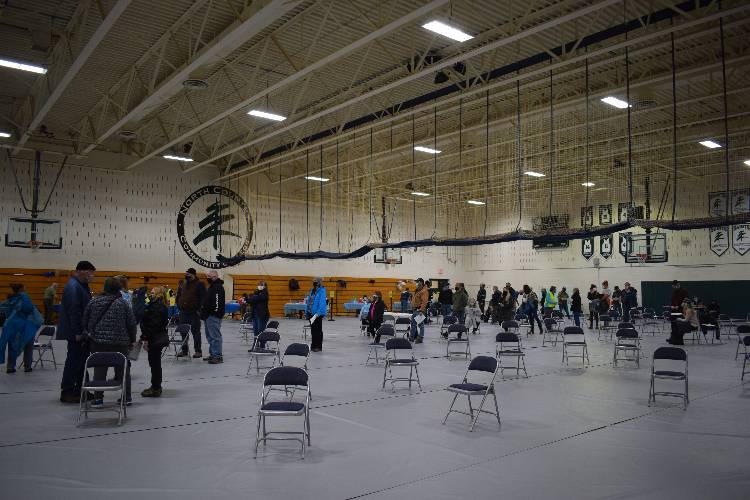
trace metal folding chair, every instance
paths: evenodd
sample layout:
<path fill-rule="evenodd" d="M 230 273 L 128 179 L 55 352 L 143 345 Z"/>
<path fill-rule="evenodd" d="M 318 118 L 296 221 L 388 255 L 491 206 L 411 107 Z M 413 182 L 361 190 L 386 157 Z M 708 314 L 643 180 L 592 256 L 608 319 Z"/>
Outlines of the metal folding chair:
<path fill-rule="evenodd" d="M 129 366 L 127 359 L 121 352 L 97 352 L 89 355 L 84 366 L 84 375 L 79 404 L 79 412 L 76 425 L 82 424 L 81 414 L 87 420 L 89 412 L 118 412 L 118 426 L 127 416 L 125 385 L 128 376 Z M 99 392 L 120 392 L 120 397 L 116 406 L 104 406 L 100 408 L 92 408 L 92 403 L 87 396 L 88 391 Z M 104 367 L 123 370 L 123 379 L 95 380 L 89 370 Z"/>
<path fill-rule="evenodd" d="M 456 323 L 449 326 L 447 330 L 446 356 L 449 360 L 454 355 L 464 355 L 468 360 L 471 356 L 470 347 L 470 341 L 467 327 L 465 325 Z M 462 350 L 452 350 L 451 346 L 461 346 Z M 454 337 L 450 336 L 455 333 Z"/>
<path fill-rule="evenodd" d="M 397 317 L 394 326 L 396 334 L 402 334 L 403 338 L 409 336 L 410 331 L 411 319 L 403 317 Z"/>
<path fill-rule="evenodd" d="M 450 315 L 444 318 L 440 326 L 440 334 L 441 338 L 446 339 L 448 338 L 448 330 L 450 326 L 457 323 L 457 319 L 454 315 Z"/>
<path fill-rule="evenodd" d="M 562 361 L 567 365 L 570 357 L 580 357 L 584 365 L 590 364 L 590 361 L 584 332 L 581 327 L 569 326 L 563 330 L 563 354 Z M 581 348 L 581 355 L 570 355 L 568 351 L 571 348 Z"/>
<path fill-rule="evenodd" d="M 641 330 L 644 334 L 647 333 L 651 333 L 653 337 L 658 333 L 662 333 L 662 322 L 653 312 L 645 309 L 641 315 Z"/>
<path fill-rule="evenodd" d="M 553 310 L 550 315 L 551 318 L 555 320 L 558 324 L 559 325 L 564 325 L 566 319 L 562 311 L 558 310 Z"/>
<path fill-rule="evenodd" d="M 750 335 L 745 335 L 740 342 L 744 349 L 743 364 L 741 376 L 741 380 L 744 380 L 744 375 L 750 372 L 746 370 L 747 361 L 750 359 L 750 350 L 747 348 L 750 347 Z"/>
<path fill-rule="evenodd" d="M 559 324 L 555 319 L 550 317 L 544 319 L 544 323 L 545 327 L 542 333 L 542 346 L 544 347 L 548 341 L 555 347 L 558 341 L 558 336 L 562 334 L 562 332 L 559 328 Z"/>
<path fill-rule="evenodd" d="M 506 320 L 501 323 L 501 328 L 507 333 L 512 333 L 520 336 L 520 326 L 518 321 L 514 320 Z"/>
<path fill-rule="evenodd" d="M 413 347 L 410 341 L 404 338 L 395 337 L 387 340 L 385 344 L 385 349 L 386 353 L 382 388 L 384 388 L 386 381 L 390 381 L 393 390 L 395 393 L 395 383 L 398 381 L 408 382 L 410 390 L 413 381 L 416 381 L 421 391 L 421 385 L 418 372 L 418 367 L 419 363 L 415 357 L 413 351 Z M 393 377 L 393 367 L 409 367 L 409 377 Z M 408 355 L 400 357 L 398 351 L 408 351 Z"/>
<path fill-rule="evenodd" d="M 498 423 L 501 427 L 501 422 L 499 414 L 499 409 L 495 392 L 495 380 L 499 367 L 499 363 L 496 358 L 488 356 L 477 356 L 470 362 L 462 382 L 457 384 L 451 384 L 446 390 L 455 394 L 442 423 L 445 424 L 449 415 L 453 412 L 459 413 L 470 416 L 472 420 L 470 431 L 472 433 L 479 417 L 480 413 L 487 413 L 495 415 Z M 467 396 L 469 408 L 469 412 L 453 409 L 456 400 L 459 395 L 463 395 Z M 483 383 L 469 382 L 469 373 L 486 373 L 488 380 L 482 380 Z M 483 409 L 484 404 L 487 398 L 491 394 L 494 400 L 495 412 L 488 411 Z M 476 416 L 471 401 L 471 396 L 481 396 L 482 399 L 479 406 L 476 410 Z"/>
<path fill-rule="evenodd" d="M 301 343 L 291 343 L 286 348 L 280 361 L 280 366 L 287 366 L 287 358 L 290 357 L 289 360 L 295 360 L 295 365 L 293 366 L 298 366 L 296 363 L 301 363 L 301 367 L 307 370 L 309 365 L 307 365 L 310 353 L 310 349 L 309 345 Z"/>
<path fill-rule="evenodd" d="M 740 346 L 743 345 L 743 339 L 746 335 L 750 334 L 750 324 L 741 324 L 736 327 L 736 333 L 738 337 L 738 343 L 735 356 L 736 361 L 740 351 Z"/>
<path fill-rule="evenodd" d="M 47 352 L 51 353 L 53 365 L 56 371 L 56 362 L 53 343 L 56 333 L 57 327 L 53 325 L 42 325 L 39 328 L 35 336 L 33 347 L 34 350 L 37 354 L 37 359 L 34 361 L 33 368 L 36 368 L 37 364 L 41 364 L 42 369 L 44 366 L 44 356 Z"/>
<path fill-rule="evenodd" d="M 600 341 L 603 335 L 609 334 L 609 339 L 612 340 L 613 335 L 615 332 L 615 326 L 614 321 L 612 317 L 608 315 L 600 315 L 599 319 L 598 340 Z"/>
<path fill-rule="evenodd" d="M 368 356 L 365 363 L 367 365 L 371 359 L 375 358 L 375 364 L 379 364 L 379 353 L 385 350 L 385 345 L 383 342 L 377 343 L 373 342 L 368 344 Z M 392 324 L 382 324 L 375 333 L 380 336 L 382 341 L 383 337 L 395 337 L 395 330 Z"/>
<path fill-rule="evenodd" d="M 613 366 L 617 367 L 617 361 L 634 361 L 639 368 L 640 354 L 641 349 L 640 344 L 640 338 L 636 330 L 631 328 L 622 328 L 617 330 L 616 335 L 616 340 L 614 345 Z M 627 354 L 632 352 L 632 357 Z M 618 356 L 622 353 L 623 357 Z"/>
<path fill-rule="evenodd" d="M 173 355 L 175 359 L 179 359 L 178 354 L 184 349 L 188 349 L 189 354 L 189 340 L 192 334 L 191 328 L 189 324 L 177 324 L 169 337 L 169 344 L 173 349 Z M 166 354 L 169 349 L 167 348 L 162 351 L 162 357 Z M 191 356 L 183 356 L 189 360 Z"/>
<path fill-rule="evenodd" d="M 390 324 L 390 325 L 395 327 L 396 321 L 396 317 L 391 314 L 387 313 L 383 313 L 383 320 L 382 324 Z"/>
<path fill-rule="evenodd" d="M 277 332 L 278 334 L 279 328 L 279 322 L 275 320 L 270 320 L 272 321 L 268 321 L 264 330 L 265 331 L 270 331 Z"/>
<path fill-rule="evenodd" d="M 740 337 L 736 331 L 734 327 L 734 322 L 731 317 L 727 314 L 721 313 L 718 317 L 718 324 L 720 329 L 720 333 L 724 335 L 727 339 L 728 338 L 735 334 L 738 338 L 738 342 L 740 341 Z"/>
<path fill-rule="evenodd" d="M 653 356 L 650 381 L 649 406 L 656 401 L 656 395 L 664 396 L 679 397 L 683 398 L 683 406 L 685 410 L 689 402 L 688 391 L 688 363 L 687 354 L 683 349 L 676 347 L 660 347 L 655 351 Z M 684 381 L 684 392 L 673 392 L 667 391 L 657 392 L 655 389 L 655 379 L 679 381 Z M 668 367 L 676 369 L 657 369 L 656 365 L 658 360 L 664 360 L 668 362 L 677 362 L 684 361 L 684 369 L 678 370 L 673 366 Z"/>
<path fill-rule="evenodd" d="M 249 343 L 251 338 L 254 336 L 254 330 L 252 318 L 252 313 L 247 313 L 243 315 L 240 325 L 239 330 L 240 337 L 242 342 Z"/>
<path fill-rule="evenodd" d="M 259 363 L 261 358 L 271 358 L 272 362 L 271 366 L 266 366 L 263 368 L 273 368 L 278 360 L 280 364 L 280 334 L 275 331 L 267 330 L 256 336 L 252 348 L 248 351 L 250 355 L 250 361 L 246 375 L 249 375 L 254 359 L 256 366 L 256 373 L 258 375 L 261 367 Z M 264 347 L 259 346 L 264 345 Z"/>
<path fill-rule="evenodd" d="M 309 407 L 311 394 L 308 373 L 303 369 L 298 367 L 285 366 L 272 368 L 265 374 L 261 394 L 261 400 L 256 431 L 256 436 L 254 458 L 257 458 L 258 447 L 261 441 L 265 446 L 268 440 L 291 440 L 298 441 L 302 444 L 301 455 L 304 460 L 307 445 L 310 445 L 310 420 Z M 291 416 L 303 416 L 303 428 L 302 432 L 292 431 L 268 431 L 266 427 L 266 421 L 268 417 L 289 417 Z M 287 397 L 279 401 L 273 401 L 269 398 L 273 388 L 284 386 Z M 305 396 L 304 402 L 293 400 L 299 389 L 303 389 Z M 274 434 L 296 436 L 301 437 L 269 437 Z M 294 387 L 293 391 L 286 391 L 290 387 Z"/>
<path fill-rule="evenodd" d="M 528 375 L 525 364 L 525 355 L 520 336 L 516 333 L 509 333 L 501 332 L 496 335 L 496 342 L 495 355 L 499 362 L 501 374 L 504 379 L 504 369 L 515 369 L 517 378 L 520 375 L 520 371 L 523 370 L 526 378 Z M 516 360 L 515 366 L 506 367 L 502 366 L 502 358 L 508 358 Z"/>

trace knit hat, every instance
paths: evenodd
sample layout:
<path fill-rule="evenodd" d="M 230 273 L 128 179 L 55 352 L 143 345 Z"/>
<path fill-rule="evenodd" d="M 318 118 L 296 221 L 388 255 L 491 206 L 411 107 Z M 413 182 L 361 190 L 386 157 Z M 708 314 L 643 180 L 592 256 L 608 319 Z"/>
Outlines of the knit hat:
<path fill-rule="evenodd" d="M 75 270 L 78 271 L 95 271 L 96 269 L 91 262 L 87 261 L 83 260 L 85 261 L 80 261 L 77 265 Z"/>

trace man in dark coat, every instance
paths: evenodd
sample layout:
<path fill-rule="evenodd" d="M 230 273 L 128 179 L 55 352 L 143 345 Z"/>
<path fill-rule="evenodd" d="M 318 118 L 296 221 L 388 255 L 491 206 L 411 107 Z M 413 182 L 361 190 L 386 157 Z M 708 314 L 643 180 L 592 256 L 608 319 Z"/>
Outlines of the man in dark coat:
<path fill-rule="evenodd" d="M 185 274 L 185 280 L 181 280 L 178 286 L 176 298 L 176 303 L 179 309 L 179 324 L 189 324 L 191 328 L 191 334 L 193 335 L 194 351 L 193 358 L 202 358 L 201 335 L 201 319 L 199 315 L 200 308 L 203 303 L 206 292 L 205 286 L 199 281 L 195 268 L 188 268 Z M 189 351 L 186 343 L 179 356 L 187 356 Z"/>

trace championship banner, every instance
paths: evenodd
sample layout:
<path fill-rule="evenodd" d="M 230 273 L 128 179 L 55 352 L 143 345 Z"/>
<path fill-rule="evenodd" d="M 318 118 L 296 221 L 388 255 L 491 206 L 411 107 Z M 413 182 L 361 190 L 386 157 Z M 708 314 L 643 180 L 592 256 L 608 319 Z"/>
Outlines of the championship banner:
<path fill-rule="evenodd" d="M 741 214 L 750 212 L 750 194 L 747 189 L 732 191 L 731 196 L 732 203 L 731 204 L 731 214 Z"/>
<path fill-rule="evenodd" d="M 712 252 L 718 256 L 722 256 L 729 248 L 729 226 L 719 226 L 721 227 L 709 228 L 710 242 L 710 248 Z"/>
<path fill-rule="evenodd" d="M 613 236 L 611 234 L 600 236 L 600 254 L 604 259 L 608 259 L 611 257 L 612 253 Z"/>
<path fill-rule="evenodd" d="M 745 255 L 750 249 L 750 224 L 741 224 L 732 226 L 732 247 L 739 255 Z"/>
<path fill-rule="evenodd" d="M 627 257 L 628 243 L 628 237 L 633 233 L 629 232 L 623 232 L 619 234 L 619 252 L 623 257 Z"/>
<path fill-rule="evenodd" d="M 631 206 L 632 206 L 630 202 L 618 203 L 618 222 L 620 222 L 628 220 L 629 213 Z"/>
<path fill-rule="evenodd" d="M 592 237 L 581 239 L 582 243 L 582 255 L 587 261 L 593 256 L 594 252 L 594 238 Z"/>
<path fill-rule="evenodd" d="M 722 216 L 726 215 L 726 192 L 715 192 L 713 193 L 709 193 L 709 214 L 716 216 Z"/>
<path fill-rule="evenodd" d="M 612 204 L 605 205 L 599 205 L 599 225 L 607 225 L 612 224 L 613 219 L 612 218 Z"/>
<path fill-rule="evenodd" d="M 581 227 L 589 227 L 593 226 L 594 222 L 593 210 L 593 206 L 587 206 L 585 207 L 581 207 Z"/>

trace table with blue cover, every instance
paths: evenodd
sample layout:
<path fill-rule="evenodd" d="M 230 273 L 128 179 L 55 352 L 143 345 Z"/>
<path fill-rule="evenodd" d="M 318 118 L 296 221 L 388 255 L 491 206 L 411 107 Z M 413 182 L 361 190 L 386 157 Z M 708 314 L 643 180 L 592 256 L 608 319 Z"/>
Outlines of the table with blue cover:
<path fill-rule="evenodd" d="M 348 302 L 344 304 L 344 307 L 345 311 L 352 312 L 356 314 L 358 314 L 361 310 L 364 304 L 360 302 Z"/>
<path fill-rule="evenodd" d="M 240 310 L 240 304 L 236 302 L 233 302 L 225 304 L 225 314 L 230 315 L 232 315 L 239 312 Z"/>
<path fill-rule="evenodd" d="M 306 304 L 302 303 L 286 303 L 284 306 L 284 316 L 290 316 L 296 313 L 303 313 L 306 309 Z"/>

